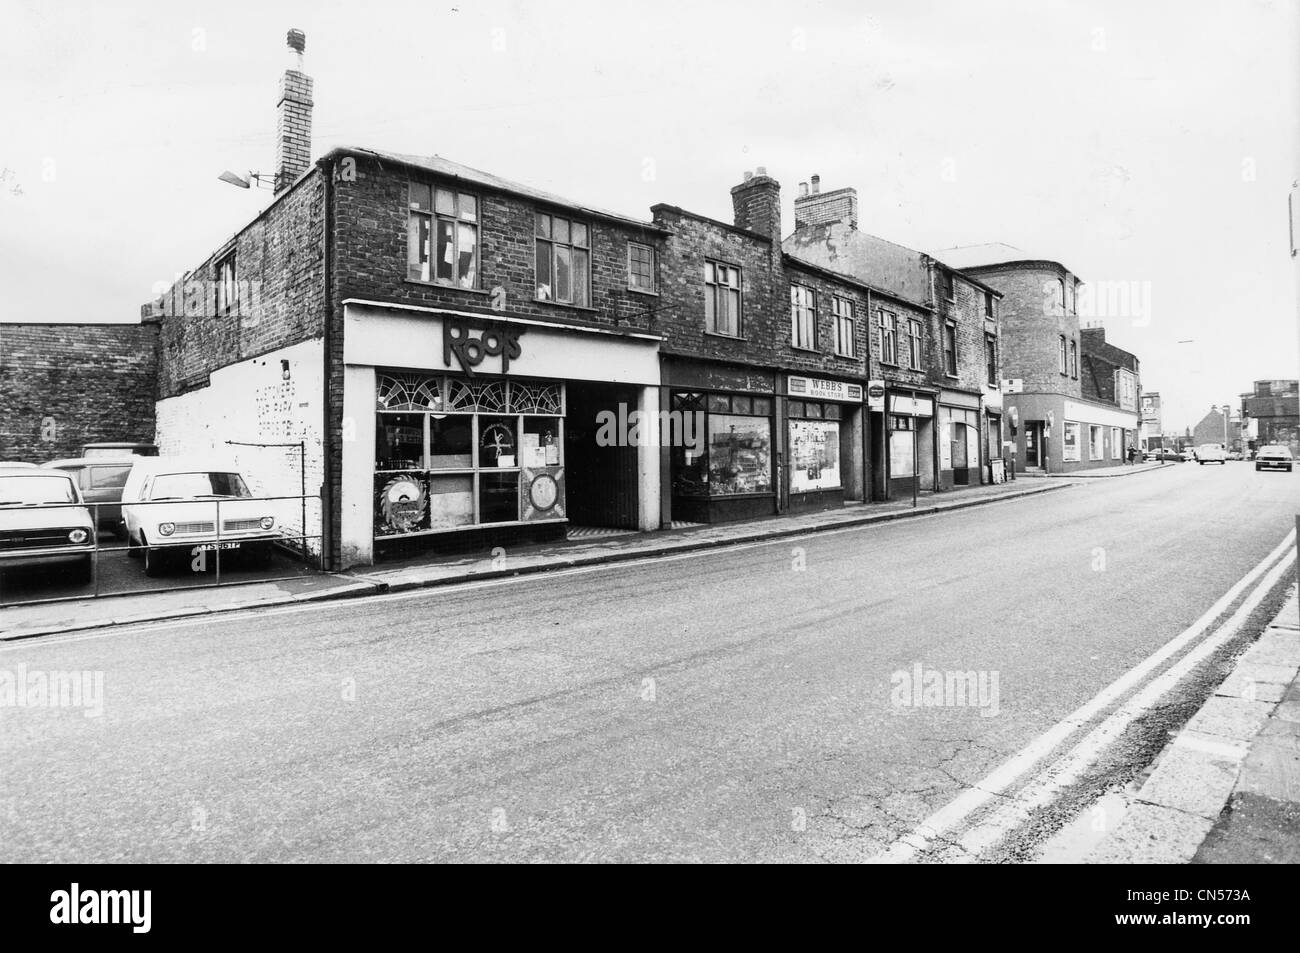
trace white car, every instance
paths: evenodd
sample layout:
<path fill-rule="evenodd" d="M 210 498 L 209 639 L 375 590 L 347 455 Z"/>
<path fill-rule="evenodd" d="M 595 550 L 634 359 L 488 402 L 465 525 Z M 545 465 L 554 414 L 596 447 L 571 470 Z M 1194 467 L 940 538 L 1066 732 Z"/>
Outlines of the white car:
<path fill-rule="evenodd" d="M 1282 445 L 1268 445 L 1260 448 L 1255 457 L 1255 471 L 1266 469 L 1279 469 L 1291 473 L 1293 466 L 1293 457 L 1289 447 Z"/>
<path fill-rule="evenodd" d="M 1226 464 L 1228 457 L 1228 453 L 1222 446 L 1215 444 L 1205 444 L 1198 446 L 1195 450 L 1195 458 L 1199 465 L 1203 465 L 1209 462 L 1216 462 L 1222 465 Z"/>
<path fill-rule="evenodd" d="M 227 462 L 170 457 L 140 457 L 133 466 L 122 493 L 122 512 L 131 553 L 143 555 L 145 574 L 159 576 L 170 562 L 184 557 L 188 562 L 203 553 L 237 551 L 251 556 L 262 567 L 270 562 L 275 541 L 282 538 L 277 530 L 276 501 L 255 500 L 244 479 L 235 467 Z"/>
<path fill-rule="evenodd" d="M 72 477 L 66 473 L 30 467 L 0 467 L 0 569 L 39 566 L 66 566 L 71 580 L 80 583 L 89 582 L 92 574 L 95 544 L 94 522 Z"/>

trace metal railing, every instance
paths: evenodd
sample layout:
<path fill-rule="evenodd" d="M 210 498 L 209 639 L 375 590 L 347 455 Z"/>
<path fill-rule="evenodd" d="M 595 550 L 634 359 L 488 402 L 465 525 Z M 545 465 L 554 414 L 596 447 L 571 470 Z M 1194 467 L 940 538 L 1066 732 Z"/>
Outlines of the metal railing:
<path fill-rule="evenodd" d="M 0 507 L 0 607 L 128 594 L 144 594 L 299 578 L 306 573 L 274 574 L 273 563 L 277 551 L 294 559 L 308 572 L 323 571 L 322 532 L 307 532 L 309 503 L 316 500 L 319 517 L 324 515 L 321 495 L 287 495 L 117 502 L 48 503 Z M 144 561 L 128 558 L 149 549 L 173 564 L 174 582 L 169 585 L 118 586 L 127 577 L 168 582 L 167 576 L 145 576 Z M 145 521 L 141 538 L 133 540 L 124 527 L 120 537 L 113 530 L 124 525 L 129 510 L 134 523 L 151 507 L 165 507 L 175 513 L 172 535 L 158 534 L 159 517 Z M 258 564 L 256 576 L 232 578 L 230 567 L 222 565 L 238 551 L 240 560 L 256 547 L 269 547 L 271 566 Z M 52 516 L 47 525 L 21 529 L 7 515 L 61 510 L 62 516 Z M 88 513 L 91 532 L 88 542 L 55 544 L 50 540 L 57 530 L 65 536 L 87 520 L 77 514 Z M 290 500 L 298 504 L 293 515 L 301 521 L 296 529 L 282 521 L 282 511 Z M 109 590 L 105 591 L 103 566 L 115 565 Z M 267 513 L 255 516 L 248 511 L 258 503 L 272 504 Z M 89 558 L 89 578 L 81 582 L 75 575 Z M 271 530 L 262 531 L 259 523 L 264 514 L 275 519 Z M 119 510 L 118 520 L 100 516 L 106 510 Z M 179 565 L 181 555 L 189 558 L 186 572 Z M 231 524 L 257 522 L 257 528 Z M 49 593 L 75 587 L 75 591 Z"/>

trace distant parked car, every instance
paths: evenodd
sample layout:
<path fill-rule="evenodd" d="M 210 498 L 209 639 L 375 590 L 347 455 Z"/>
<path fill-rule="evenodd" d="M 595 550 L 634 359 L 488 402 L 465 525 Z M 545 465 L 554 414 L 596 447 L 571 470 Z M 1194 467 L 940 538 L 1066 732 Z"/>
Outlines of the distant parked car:
<path fill-rule="evenodd" d="M 1227 451 L 1222 446 L 1215 444 L 1205 444 L 1197 447 L 1194 453 L 1197 462 L 1201 465 L 1211 462 L 1216 462 L 1222 465 L 1226 464 L 1228 457 Z"/>
<path fill-rule="evenodd" d="M 159 576 L 173 558 L 203 552 L 239 550 L 249 554 L 258 565 L 269 565 L 275 540 L 279 539 L 274 502 L 254 500 L 240 472 L 229 463 L 172 457 L 137 458 L 122 493 L 122 510 L 129 546 L 143 557 L 145 575 Z"/>
<path fill-rule="evenodd" d="M 1180 452 L 1180 455 L 1183 461 L 1190 462 L 1195 460 L 1195 451 L 1189 448 Z"/>
<path fill-rule="evenodd" d="M 74 476 L 86 504 L 100 504 L 90 507 L 94 512 L 99 528 L 109 530 L 124 539 L 126 534 L 122 520 L 120 503 L 124 486 L 137 457 L 124 456 L 120 458 L 74 458 L 49 461 L 41 466 L 48 469 L 58 469 Z"/>
<path fill-rule="evenodd" d="M 1239 450 L 1233 450 L 1228 452 L 1228 459 L 1234 461 L 1242 461 L 1244 458 L 1243 453 Z"/>
<path fill-rule="evenodd" d="M 117 442 L 89 443 L 82 447 L 82 458 L 116 458 L 133 456 L 154 457 L 159 456 L 159 450 L 156 445 L 149 443 Z"/>
<path fill-rule="evenodd" d="M 1172 449 L 1166 448 L 1157 451 L 1154 459 L 1161 462 L 1184 462 L 1185 459 L 1182 454 Z"/>
<path fill-rule="evenodd" d="M 69 474 L 32 467 L 0 468 L 0 569 L 37 566 L 66 566 L 71 580 L 81 583 L 89 581 L 93 570 L 95 528 L 90 513 L 84 506 L 76 483 Z"/>
<path fill-rule="evenodd" d="M 1255 471 L 1266 469 L 1280 469 L 1290 473 L 1293 468 L 1293 457 L 1289 448 L 1281 445 L 1268 445 L 1258 449 L 1255 458 Z"/>

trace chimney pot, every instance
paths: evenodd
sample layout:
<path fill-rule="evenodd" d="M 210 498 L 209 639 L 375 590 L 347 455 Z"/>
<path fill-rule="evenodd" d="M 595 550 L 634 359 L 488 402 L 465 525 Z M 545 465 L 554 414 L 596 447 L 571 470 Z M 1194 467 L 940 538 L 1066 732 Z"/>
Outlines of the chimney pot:
<path fill-rule="evenodd" d="M 766 170 L 764 166 L 758 166 L 756 172 L 756 174 L 760 176 L 766 176 Z"/>
<path fill-rule="evenodd" d="M 287 44 L 289 48 L 300 54 L 305 53 L 305 33 L 297 28 L 288 30 L 286 37 Z"/>
<path fill-rule="evenodd" d="M 817 173 L 811 176 L 811 190 L 814 195 L 819 194 L 820 181 L 820 177 Z"/>
<path fill-rule="evenodd" d="M 799 191 L 800 197 L 807 197 L 809 194 L 809 187 L 807 182 L 799 182 Z"/>
<path fill-rule="evenodd" d="M 743 172 L 743 180 L 747 182 L 752 178 L 753 174 L 751 171 L 747 170 Z"/>

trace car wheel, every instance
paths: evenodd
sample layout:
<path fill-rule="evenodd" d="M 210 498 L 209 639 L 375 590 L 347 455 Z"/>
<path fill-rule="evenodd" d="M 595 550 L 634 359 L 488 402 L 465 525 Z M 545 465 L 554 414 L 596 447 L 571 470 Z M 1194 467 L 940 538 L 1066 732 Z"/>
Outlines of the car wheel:
<path fill-rule="evenodd" d="M 163 574 L 165 567 L 165 561 L 161 550 L 150 546 L 145 543 L 142 548 L 145 574 L 150 577 L 158 577 Z"/>
<path fill-rule="evenodd" d="M 1256 472 L 1258 472 L 1262 470 L 1262 469 L 1261 465 L 1257 464 L 1256 463 L 1255 468 Z"/>

